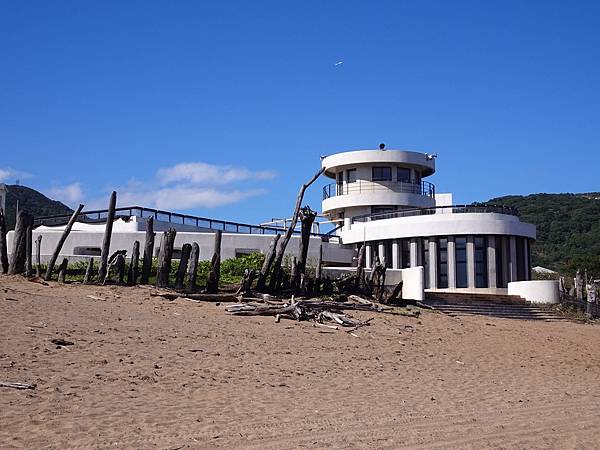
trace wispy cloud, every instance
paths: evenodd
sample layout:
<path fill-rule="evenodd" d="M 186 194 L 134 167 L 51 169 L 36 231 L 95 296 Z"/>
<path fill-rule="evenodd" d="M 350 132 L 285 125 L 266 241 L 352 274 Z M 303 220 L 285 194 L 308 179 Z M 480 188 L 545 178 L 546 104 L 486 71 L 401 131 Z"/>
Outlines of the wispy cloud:
<path fill-rule="evenodd" d="M 9 168 L 0 168 L 0 182 L 7 182 L 14 181 L 22 179 L 31 178 L 32 175 L 26 172 Z"/>
<path fill-rule="evenodd" d="M 59 186 L 53 187 L 47 190 L 47 195 L 54 200 L 58 200 L 70 206 L 76 205 L 83 201 L 85 197 L 85 195 L 80 182 L 76 182 L 63 186 Z"/>
<path fill-rule="evenodd" d="M 157 177 L 161 184 L 165 185 L 173 182 L 177 183 L 186 182 L 191 184 L 208 186 L 213 185 L 224 185 L 237 183 L 242 181 L 263 180 L 269 180 L 275 178 L 275 173 L 267 170 L 259 171 L 253 171 L 243 168 L 226 165 L 214 165 L 201 162 L 185 162 L 166 168 L 159 169 L 157 173 Z"/>

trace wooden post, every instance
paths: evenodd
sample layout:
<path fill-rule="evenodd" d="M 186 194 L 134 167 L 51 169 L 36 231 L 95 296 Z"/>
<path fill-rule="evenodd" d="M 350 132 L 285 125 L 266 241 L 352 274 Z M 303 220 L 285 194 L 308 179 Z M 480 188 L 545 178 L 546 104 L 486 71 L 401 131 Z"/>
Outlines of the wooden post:
<path fill-rule="evenodd" d="M 98 280 L 103 280 L 106 278 L 110 248 L 110 244 L 112 235 L 112 231 L 115 214 L 116 202 L 117 193 L 113 191 L 110 197 L 107 218 L 105 230 L 101 252 L 101 260 L 99 269 Z"/>
<path fill-rule="evenodd" d="M 176 236 L 176 229 L 171 229 L 168 231 L 164 232 L 160 247 L 159 253 L 157 273 L 156 278 L 156 287 L 167 287 L 169 283 L 169 279 L 171 268 L 171 264 L 175 238 Z"/>
<path fill-rule="evenodd" d="M 579 269 L 578 269 L 576 273 L 575 281 L 576 295 L 578 302 L 582 302 L 583 300 L 583 281 L 581 273 Z"/>
<path fill-rule="evenodd" d="M 190 293 L 194 292 L 196 288 L 197 269 L 199 257 L 199 246 L 195 241 L 192 245 L 190 258 L 188 263 L 187 278 L 186 291 Z"/>
<path fill-rule="evenodd" d="M 153 217 L 148 217 L 146 225 L 146 235 L 144 251 L 143 258 L 143 263 L 141 279 L 141 284 L 148 284 L 152 266 L 153 254 L 154 247 L 155 235 L 153 228 Z"/>
<path fill-rule="evenodd" d="M 93 257 L 89 257 L 88 263 L 85 274 L 83 282 L 83 284 L 89 284 L 91 280 L 93 271 Z"/>
<path fill-rule="evenodd" d="M 277 234 L 272 241 L 258 276 L 256 287 L 257 292 L 264 292 L 266 287 L 266 279 L 276 254 L 277 246 L 278 242 L 282 235 Z"/>
<path fill-rule="evenodd" d="M 116 262 L 115 264 L 117 272 L 117 283 L 120 285 L 124 284 L 125 270 L 125 256 L 122 254 L 118 254 L 116 258 Z"/>
<path fill-rule="evenodd" d="M 62 262 L 59 267 L 58 280 L 59 283 L 65 283 L 68 263 L 68 259 L 67 258 L 63 258 Z"/>
<path fill-rule="evenodd" d="M 36 274 L 37 278 L 42 276 L 41 271 L 42 270 L 41 265 L 41 248 L 42 236 L 40 233 L 36 239 L 35 244 L 36 242 Z"/>
<path fill-rule="evenodd" d="M 211 262 L 211 267 L 208 276 L 206 291 L 208 293 L 217 293 L 219 284 L 220 274 L 221 248 L 222 233 L 220 229 L 215 232 L 215 238 L 214 253 Z"/>
<path fill-rule="evenodd" d="M 298 193 L 294 213 L 292 219 L 279 247 L 277 253 L 274 263 L 273 270 L 271 277 L 271 280 L 275 280 L 275 286 L 272 288 L 273 284 L 270 280 L 269 288 L 274 290 L 278 290 L 278 282 L 281 278 L 281 267 L 286 248 L 293 233 L 298 220 L 299 213 L 304 194 L 307 188 L 327 169 L 323 167 L 306 183 L 302 185 Z"/>
<path fill-rule="evenodd" d="M 183 289 L 185 275 L 187 270 L 188 262 L 192 248 L 191 244 L 187 243 L 182 246 L 181 255 L 178 268 L 176 275 L 176 289 Z"/>
<path fill-rule="evenodd" d="M 27 242 L 27 230 L 33 223 L 33 216 L 22 210 L 18 213 L 15 230 L 11 256 L 9 264 L 9 274 L 22 274 L 25 270 Z"/>
<path fill-rule="evenodd" d="M 1 273 L 5 274 L 8 273 L 9 266 L 7 248 L 7 240 L 6 236 L 7 232 L 6 225 L 4 210 L 0 207 L 0 259 Z"/>
<path fill-rule="evenodd" d="M 135 285 L 137 282 L 139 267 L 140 242 L 136 240 L 133 245 L 132 255 L 129 266 L 127 284 L 130 285 Z"/>
<path fill-rule="evenodd" d="M 32 263 L 32 225 L 28 225 L 26 232 L 26 261 L 25 276 L 30 278 L 33 274 Z"/>
<path fill-rule="evenodd" d="M 83 204 L 80 204 L 76 211 L 72 215 L 67 224 L 48 263 L 46 272 L 45 277 L 46 280 L 50 280 L 57 260 L 63 245 L 71 231 L 72 228 L 77 218 L 81 212 L 84 206 Z"/>
<path fill-rule="evenodd" d="M 310 235 L 312 230 L 312 226 L 316 217 L 317 213 L 313 211 L 307 205 L 300 210 L 299 217 L 301 224 L 300 252 L 295 271 L 292 272 L 292 282 L 291 284 L 293 289 L 298 289 L 302 275 L 305 275 L 306 269 L 306 263 L 310 240 Z"/>
<path fill-rule="evenodd" d="M 319 244 L 319 248 L 317 262 L 315 268 L 315 274 L 314 293 L 317 294 L 320 292 L 320 287 L 322 275 L 322 257 L 323 247 L 322 240 Z"/>
<path fill-rule="evenodd" d="M 363 291 L 365 287 L 365 274 L 364 270 L 365 266 L 366 248 L 368 246 L 364 242 L 359 251 L 357 259 L 357 264 L 355 284 L 355 289 L 358 291 Z"/>

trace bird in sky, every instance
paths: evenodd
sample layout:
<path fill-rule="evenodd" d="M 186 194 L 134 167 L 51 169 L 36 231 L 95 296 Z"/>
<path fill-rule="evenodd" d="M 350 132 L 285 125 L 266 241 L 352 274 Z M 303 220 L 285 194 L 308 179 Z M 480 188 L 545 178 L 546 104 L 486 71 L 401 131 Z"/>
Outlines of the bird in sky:
<path fill-rule="evenodd" d="M 343 64 L 343 61 L 339 60 L 341 61 L 337 61 L 334 65 L 335 66 L 339 66 Z"/>

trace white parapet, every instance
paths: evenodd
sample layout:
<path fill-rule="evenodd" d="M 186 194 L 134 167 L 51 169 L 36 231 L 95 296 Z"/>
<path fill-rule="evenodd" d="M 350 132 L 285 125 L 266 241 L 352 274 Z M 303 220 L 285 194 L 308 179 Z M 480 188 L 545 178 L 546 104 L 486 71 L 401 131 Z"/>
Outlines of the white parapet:
<path fill-rule="evenodd" d="M 558 281 L 554 280 L 533 280 L 529 281 L 520 281 L 508 283 L 508 295 L 517 295 L 532 303 L 554 304 L 559 303 L 559 292 Z"/>

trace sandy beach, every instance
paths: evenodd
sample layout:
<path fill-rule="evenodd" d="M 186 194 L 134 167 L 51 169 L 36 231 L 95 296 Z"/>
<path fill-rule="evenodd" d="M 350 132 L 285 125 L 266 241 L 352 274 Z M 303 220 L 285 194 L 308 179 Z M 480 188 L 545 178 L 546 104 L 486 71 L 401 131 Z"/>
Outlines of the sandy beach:
<path fill-rule="evenodd" d="M 0 380 L 36 384 L 33 390 L 0 389 L 0 447 L 5 448 L 255 448 L 598 448 L 600 444 L 600 339 L 598 326 L 568 321 L 531 321 L 477 316 L 459 318 L 424 310 L 419 318 L 376 313 L 371 326 L 357 330 L 356 335 L 314 327 L 309 323 L 284 320 L 278 324 L 270 317 L 234 317 L 226 315 L 222 305 L 151 297 L 151 287 L 57 285 L 44 286 L 15 277 L 0 277 Z M 61 337 L 74 345 L 58 346 L 50 341 Z M 364 319 L 374 315 L 357 311 L 353 316 Z"/>

